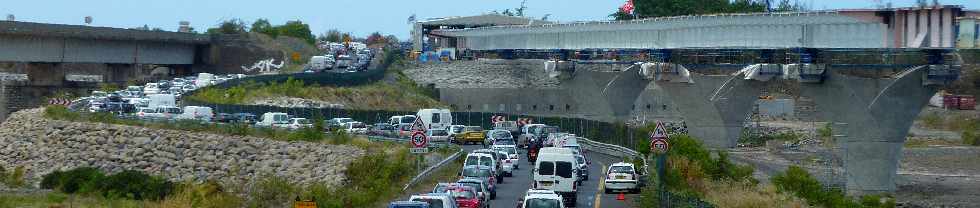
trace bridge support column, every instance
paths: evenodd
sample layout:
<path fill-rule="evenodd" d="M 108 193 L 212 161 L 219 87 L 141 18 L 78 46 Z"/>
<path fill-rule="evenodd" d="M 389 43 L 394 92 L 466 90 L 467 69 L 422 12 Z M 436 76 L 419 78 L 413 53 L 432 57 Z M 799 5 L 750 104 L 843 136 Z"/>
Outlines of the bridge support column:
<path fill-rule="evenodd" d="M 892 78 L 866 78 L 839 74 L 840 70 L 828 71 L 824 77 L 824 82 L 816 84 L 801 83 L 801 95 L 813 98 L 824 117 L 837 124 L 833 130 L 835 135 L 841 135 L 838 142 L 841 146 L 848 194 L 860 195 L 896 191 L 895 180 L 899 161 L 906 136 L 913 121 L 927 102 L 937 91 L 937 87 L 924 85 L 925 67 L 920 66 L 905 71 Z"/>
<path fill-rule="evenodd" d="M 744 123 L 765 83 L 753 80 L 744 80 L 742 75 L 735 76 L 729 75 L 709 75 L 691 74 L 692 83 L 657 81 L 656 84 L 663 88 L 685 119 L 688 131 L 690 135 L 700 139 L 707 145 L 714 148 L 729 148 L 735 146 L 742 129 Z"/>

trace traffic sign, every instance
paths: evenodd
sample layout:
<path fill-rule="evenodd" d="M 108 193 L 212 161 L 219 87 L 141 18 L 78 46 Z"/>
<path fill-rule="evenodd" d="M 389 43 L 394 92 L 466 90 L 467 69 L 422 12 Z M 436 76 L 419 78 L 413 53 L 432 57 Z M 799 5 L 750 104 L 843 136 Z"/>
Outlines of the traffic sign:
<path fill-rule="evenodd" d="M 499 115 L 495 115 L 491 117 L 491 123 L 496 123 L 505 121 L 507 119 L 503 116 Z"/>
<path fill-rule="evenodd" d="M 669 149 L 669 142 L 665 139 L 656 139 L 651 142 L 651 151 L 659 154 L 666 153 Z"/>
<path fill-rule="evenodd" d="M 661 121 L 657 121 L 657 123 L 654 131 L 651 137 L 652 141 L 654 139 L 660 138 L 661 139 L 668 139 L 668 134 L 664 126 L 664 125 Z"/>
<path fill-rule="evenodd" d="M 422 132 L 415 131 L 412 135 L 410 141 L 413 146 L 417 148 L 421 148 L 426 147 L 426 146 L 428 142 L 428 137 Z"/>
<path fill-rule="evenodd" d="M 421 154 L 428 153 L 428 148 L 423 147 L 421 148 L 411 148 L 411 153 L 416 154 Z"/>
<path fill-rule="evenodd" d="M 427 128 L 421 118 L 417 117 L 415 121 L 413 123 L 411 127 L 412 132 L 413 131 L 426 132 L 427 130 Z"/>

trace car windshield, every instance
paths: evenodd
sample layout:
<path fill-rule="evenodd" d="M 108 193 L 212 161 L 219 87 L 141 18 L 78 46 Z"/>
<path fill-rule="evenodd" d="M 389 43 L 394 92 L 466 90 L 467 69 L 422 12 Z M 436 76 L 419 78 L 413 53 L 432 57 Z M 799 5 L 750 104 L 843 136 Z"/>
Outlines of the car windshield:
<path fill-rule="evenodd" d="M 456 198 L 471 199 L 475 197 L 475 193 L 473 191 L 460 188 L 456 188 L 458 189 L 452 189 L 451 191 L 453 196 Z"/>
<path fill-rule="evenodd" d="M 473 155 L 472 156 L 468 156 L 466 160 L 466 166 L 473 165 L 479 165 L 479 156 Z"/>
<path fill-rule="evenodd" d="M 297 123 L 300 124 L 312 124 L 312 121 L 308 119 L 297 119 Z"/>
<path fill-rule="evenodd" d="M 455 133 L 462 132 L 464 128 L 465 127 L 461 127 L 457 126 L 456 127 L 452 127 L 452 131 Z"/>
<path fill-rule="evenodd" d="M 366 124 L 358 122 L 357 123 L 353 123 L 351 124 L 352 128 L 365 128 L 367 127 Z"/>
<path fill-rule="evenodd" d="M 431 135 L 434 136 L 448 136 L 448 132 L 445 130 L 431 130 Z"/>
<path fill-rule="evenodd" d="M 479 172 L 480 176 L 483 177 L 489 177 L 491 174 L 490 169 L 480 169 Z"/>
<path fill-rule="evenodd" d="M 459 184 L 464 186 L 471 187 L 475 190 L 482 190 L 481 184 L 476 182 L 459 182 Z"/>
<path fill-rule="evenodd" d="M 610 173 L 619 173 L 632 174 L 633 172 L 633 168 L 628 166 L 611 166 L 609 170 Z"/>
<path fill-rule="evenodd" d="M 493 138 L 512 138 L 512 137 L 509 131 L 494 131 L 492 135 Z"/>
<path fill-rule="evenodd" d="M 443 205 L 443 203 L 441 199 L 429 198 L 417 198 L 412 200 L 413 201 L 417 201 L 424 202 L 429 204 L 429 208 L 444 208 Z"/>
<path fill-rule="evenodd" d="M 532 198 L 525 201 L 525 205 L 522 207 L 527 208 L 559 208 L 560 206 L 559 201 L 555 199 L 536 198 Z"/>
<path fill-rule="evenodd" d="M 555 163 L 556 165 L 556 175 L 566 178 L 571 178 L 572 176 L 572 171 L 573 167 L 571 162 L 559 161 Z"/>
<path fill-rule="evenodd" d="M 584 158 L 585 157 L 579 156 L 576 157 L 578 163 L 581 164 L 585 164 L 586 162 Z"/>
<path fill-rule="evenodd" d="M 496 148 L 496 150 L 501 151 L 507 152 L 507 154 L 517 154 L 517 152 L 515 148 L 509 148 L 504 147 L 500 148 Z"/>
<path fill-rule="evenodd" d="M 413 123 L 416 119 L 416 117 L 412 116 L 404 116 L 403 118 L 402 116 L 400 123 Z"/>
<path fill-rule="evenodd" d="M 473 167 L 469 168 L 465 168 L 462 173 L 462 176 L 467 177 L 482 177 L 481 173 L 481 169 Z"/>
<path fill-rule="evenodd" d="M 181 109 L 179 108 L 165 108 L 163 112 L 173 114 L 179 114 L 181 113 Z"/>
<path fill-rule="evenodd" d="M 511 139 L 502 139 L 500 140 L 496 140 L 494 143 L 494 145 L 516 145 L 515 141 Z"/>
<path fill-rule="evenodd" d="M 355 120 L 348 118 L 341 118 L 343 119 L 338 119 L 339 124 L 340 123 L 345 123 L 352 122 Z"/>
<path fill-rule="evenodd" d="M 492 163 L 491 163 L 493 159 L 490 157 L 484 156 L 480 158 L 480 165 L 488 166 L 492 166 Z"/>
<path fill-rule="evenodd" d="M 482 127 L 476 126 L 468 126 L 464 128 L 464 131 L 481 131 L 483 130 Z"/>

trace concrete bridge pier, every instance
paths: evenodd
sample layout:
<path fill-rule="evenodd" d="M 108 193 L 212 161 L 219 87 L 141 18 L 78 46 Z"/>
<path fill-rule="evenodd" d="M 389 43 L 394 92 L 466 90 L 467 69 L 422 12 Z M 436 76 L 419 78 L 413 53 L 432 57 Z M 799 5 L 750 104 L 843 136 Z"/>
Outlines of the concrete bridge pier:
<path fill-rule="evenodd" d="M 759 81 L 743 79 L 744 75 L 706 75 L 693 73 L 689 76 L 694 83 L 665 81 L 655 81 L 660 86 L 674 103 L 684 118 L 690 135 L 700 139 L 708 146 L 714 148 L 729 148 L 735 146 L 740 135 L 745 121 L 752 109 L 752 105 L 757 99 L 765 83 Z"/>
<path fill-rule="evenodd" d="M 827 70 L 823 76 L 823 81 L 818 83 L 801 83 L 801 95 L 813 98 L 822 117 L 839 124 L 834 126 L 833 134 L 840 135 L 837 142 L 841 145 L 845 173 L 847 193 L 857 195 L 891 192 L 896 190 L 895 181 L 898 164 L 906 136 L 913 121 L 932 95 L 936 94 L 938 87 L 926 84 L 927 66 L 914 67 L 888 78 L 868 78 L 842 74 L 846 70 L 869 70 L 867 69 L 849 69 Z"/>

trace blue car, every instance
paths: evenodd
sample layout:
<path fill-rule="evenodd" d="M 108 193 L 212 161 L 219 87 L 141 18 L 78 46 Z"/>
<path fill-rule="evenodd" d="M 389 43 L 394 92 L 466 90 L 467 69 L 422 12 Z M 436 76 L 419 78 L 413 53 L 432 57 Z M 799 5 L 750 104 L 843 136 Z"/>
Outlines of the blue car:
<path fill-rule="evenodd" d="M 429 208 L 429 204 L 424 202 L 416 201 L 394 201 L 396 202 L 391 202 L 388 207 L 389 208 Z"/>

